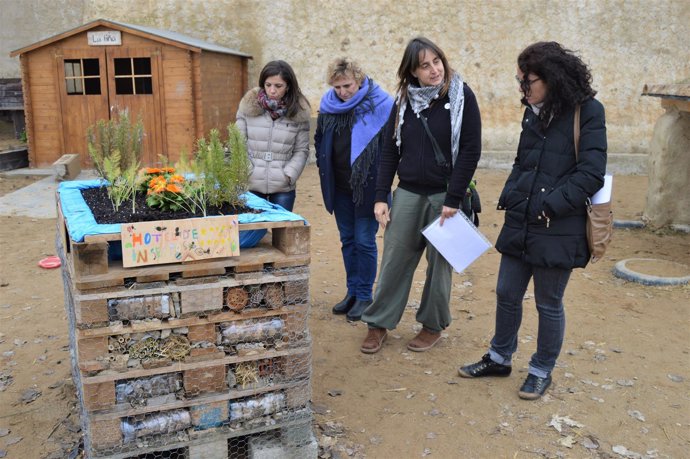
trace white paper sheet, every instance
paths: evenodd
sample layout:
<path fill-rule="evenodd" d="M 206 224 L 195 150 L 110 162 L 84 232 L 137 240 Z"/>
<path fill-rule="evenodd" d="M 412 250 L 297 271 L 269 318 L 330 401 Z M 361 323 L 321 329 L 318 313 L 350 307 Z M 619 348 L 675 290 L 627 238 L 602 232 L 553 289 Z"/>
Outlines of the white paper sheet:
<path fill-rule="evenodd" d="M 609 202 L 611 199 L 613 177 L 609 174 L 605 174 L 605 182 L 602 188 L 598 192 L 593 195 L 591 200 L 593 204 L 600 204 Z"/>
<path fill-rule="evenodd" d="M 436 248 L 459 274 L 463 271 L 493 245 L 482 235 L 460 210 L 454 217 L 445 220 L 443 226 L 439 225 L 440 217 L 425 228 L 422 232 L 429 242 Z"/>

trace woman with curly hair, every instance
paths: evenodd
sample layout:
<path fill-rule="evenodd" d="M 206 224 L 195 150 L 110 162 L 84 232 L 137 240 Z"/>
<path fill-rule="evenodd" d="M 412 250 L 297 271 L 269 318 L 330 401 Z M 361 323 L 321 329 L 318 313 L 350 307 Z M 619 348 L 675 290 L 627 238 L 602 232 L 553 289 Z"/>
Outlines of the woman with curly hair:
<path fill-rule="evenodd" d="M 586 200 L 603 186 L 607 159 L 607 145 L 604 106 L 593 97 L 597 93 L 590 86 L 592 78 L 589 70 L 579 57 L 556 42 L 538 42 L 527 47 L 517 58 L 517 78 L 525 109 L 515 162 L 498 201 L 498 210 L 505 210 L 505 220 L 495 246 L 502 255 L 496 288 L 497 300 L 495 331 L 489 350 L 479 362 L 461 367 L 459 373 L 461 377 L 508 376 L 511 372 L 511 359 L 517 348 L 518 333 L 522 317 L 522 303 L 530 279 L 534 284 L 534 294 L 539 321 L 536 351 L 531 358 L 527 377 L 518 393 L 520 398 L 534 400 L 541 397 L 552 382 L 551 374 L 562 347 L 565 325 L 563 297 L 572 269 L 586 266 L 590 258 L 586 235 Z M 575 152 L 574 125 L 578 109 L 580 113 L 579 150 Z"/>
<path fill-rule="evenodd" d="M 268 62 L 261 71 L 259 78 L 259 86 L 249 90 L 241 100 L 237 114 L 237 126 L 246 138 L 248 154 L 252 165 L 249 190 L 261 197 L 292 211 L 296 196 L 296 182 L 304 170 L 309 155 L 309 122 L 311 114 L 309 103 L 301 92 L 295 73 L 287 62 L 280 60 Z"/>

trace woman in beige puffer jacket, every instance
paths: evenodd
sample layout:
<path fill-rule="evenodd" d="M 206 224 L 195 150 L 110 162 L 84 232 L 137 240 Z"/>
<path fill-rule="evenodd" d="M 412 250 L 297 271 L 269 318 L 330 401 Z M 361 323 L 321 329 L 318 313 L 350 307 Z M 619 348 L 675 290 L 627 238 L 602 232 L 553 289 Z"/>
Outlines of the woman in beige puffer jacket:
<path fill-rule="evenodd" d="M 291 211 L 294 206 L 296 182 L 305 167 L 309 153 L 309 122 L 311 113 L 309 104 L 300 91 L 296 77 L 290 65 L 283 61 L 271 61 L 262 69 L 259 80 L 259 86 L 248 91 L 242 99 L 238 109 L 236 123 L 247 139 L 247 150 L 252 166 L 249 188 L 252 192 Z"/>

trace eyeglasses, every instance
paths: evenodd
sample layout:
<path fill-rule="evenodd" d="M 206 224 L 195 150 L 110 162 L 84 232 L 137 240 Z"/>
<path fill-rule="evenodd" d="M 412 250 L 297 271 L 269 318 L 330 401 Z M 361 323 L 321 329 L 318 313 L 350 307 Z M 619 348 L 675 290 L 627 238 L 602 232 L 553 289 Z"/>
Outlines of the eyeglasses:
<path fill-rule="evenodd" d="M 527 79 L 528 78 L 522 79 L 520 79 L 516 74 L 515 77 L 516 80 L 522 88 L 529 89 L 534 82 L 542 80 L 540 79 L 542 78 L 535 78 L 531 80 Z"/>

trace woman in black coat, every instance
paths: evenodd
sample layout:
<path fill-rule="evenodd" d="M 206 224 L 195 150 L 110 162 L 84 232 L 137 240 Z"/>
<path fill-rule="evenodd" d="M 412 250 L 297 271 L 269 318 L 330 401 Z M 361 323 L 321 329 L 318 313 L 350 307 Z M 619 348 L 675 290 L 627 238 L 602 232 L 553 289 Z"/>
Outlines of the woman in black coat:
<path fill-rule="evenodd" d="M 522 103 L 526 105 L 516 159 L 498 202 L 498 210 L 505 210 L 505 220 L 496 244 L 497 250 L 502 254 L 496 290 L 497 296 L 496 328 L 489 351 L 479 362 L 459 368 L 459 375 L 468 378 L 487 376 L 508 376 L 511 371 L 511 358 L 517 347 L 517 338 L 522 316 L 522 301 L 530 279 L 534 281 L 534 295 L 539 318 L 537 349 L 530 361 L 528 375 L 519 392 L 520 398 L 533 400 L 542 396 L 551 383 L 551 374 L 562 347 L 565 325 L 563 297 L 572 269 L 586 266 L 590 257 L 586 236 L 586 200 L 602 187 L 606 168 L 607 148 L 604 107 L 594 97 L 589 70 L 579 57 L 555 42 L 540 42 L 527 47 L 518 57 L 517 79 L 523 96 Z M 578 108 L 580 112 L 579 152 L 576 156 L 574 138 L 574 117 Z"/>

